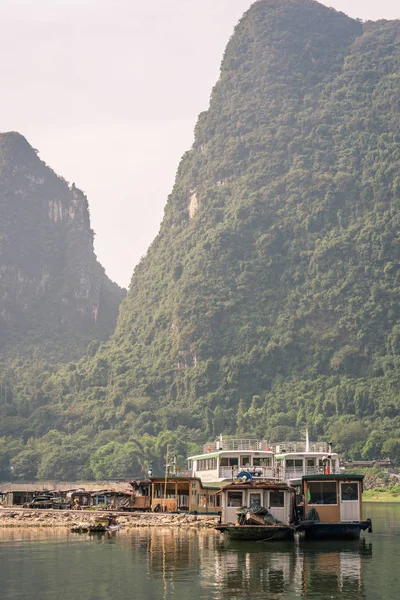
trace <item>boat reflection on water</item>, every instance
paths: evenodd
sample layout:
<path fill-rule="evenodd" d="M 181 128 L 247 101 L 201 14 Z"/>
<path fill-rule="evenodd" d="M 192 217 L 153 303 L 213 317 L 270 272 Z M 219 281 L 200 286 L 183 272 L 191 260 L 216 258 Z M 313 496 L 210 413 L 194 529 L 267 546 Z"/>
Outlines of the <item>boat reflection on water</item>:
<path fill-rule="evenodd" d="M 292 547 L 287 544 L 276 545 L 260 544 L 258 549 L 255 544 L 226 543 L 224 550 L 219 553 L 216 569 L 216 577 L 221 588 L 236 590 L 245 590 L 251 595 L 274 594 L 274 597 L 289 597 L 290 593 L 304 597 L 336 597 L 345 593 L 347 597 L 364 598 L 362 565 L 365 556 L 372 556 L 372 543 L 367 544 L 363 538 L 362 541 L 331 543 L 322 548 L 320 544 L 297 544 Z"/>
<path fill-rule="evenodd" d="M 363 537 L 359 542 L 332 542 L 322 549 L 320 543 L 302 545 L 302 573 L 301 590 L 306 597 L 308 593 L 325 595 L 328 589 L 331 593 L 335 591 L 346 597 L 364 598 L 363 565 L 366 557 L 372 557 L 372 543 L 367 543 Z"/>
<path fill-rule="evenodd" d="M 241 597 L 262 598 L 327 597 L 331 598 L 348 597 L 364 598 L 363 565 L 372 555 L 372 543 L 367 543 L 363 537 L 360 541 L 325 543 L 292 543 L 278 542 L 273 545 L 267 543 L 222 541 L 211 532 L 165 530 L 139 531 L 132 539 L 135 549 L 147 563 L 149 575 L 155 580 L 161 580 L 165 598 L 172 598 L 181 584 L 189 586 L 192 594 L 196 596 L 196 587 L 201 595 L 208 589 L 208 598 Z"/>

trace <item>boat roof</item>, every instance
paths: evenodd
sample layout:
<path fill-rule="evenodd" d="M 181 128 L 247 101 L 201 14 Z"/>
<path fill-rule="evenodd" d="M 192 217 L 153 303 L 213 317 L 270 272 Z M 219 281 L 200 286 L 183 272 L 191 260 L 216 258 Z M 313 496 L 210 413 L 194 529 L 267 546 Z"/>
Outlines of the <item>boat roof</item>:
<path fill-rule="evenodd" d="M 212 458 L 216 457 L 221 453 L 219 452 L 210 452 L 210 453 L 199 455 L 191 456 L 186 460 L 194 460 L 206 458 Z"/>
<path fill-rule="evenodd" d="M 306 475 L 302 476 L 302 481 L 323 480 L 332 480 L 332 479 L 348 481 L 353 480 L 363 480 L 365 476 L 362 474 L 350 474 L 343 473 L 339 474 L 324 474 Z"/>
<path fill-rule="evenodd" d="M 223 492 L 235 490 L 255 490 L 264 489 L 276 491 L 290 491 L 294 493 L 295 489 L 285 483 L 279 482 L 275 483 L 272 481 L 259 481 L 257 482 L 249 482 L 251 483 L 242 482 L 238 483 L 234 482 L 221 488 L 222 493 Z"/>
<path fill-rule="evenodd" d="M 289 457 L 293 457 L 304 456 L 304 457 L 311 456 L 309 457 L 318 456 L 338 456 L 338 454 L 334 452 L 330 453 L 326 452 L 308 451 L 300 451 L 298 452 L 291 452 L 283 453 L 275 455 L 275 459 L 280 460 Z"/>
<path fill-rule="evenodd" d="M 168 483 L 175 482 L 179 483 L 198 482 L 201 488 L 206 490 L 210 489 L 215 491 L 216 487 L 212 485 L 204 482 L 198 477 L 195 477 L 179 475 L 168 474 L 167 478 L 164 476 L 151 476 L 151 483 L 165 483 L 166 480 Z"/>
<path fill-rule="evenodd" d="M 304 483 L 307 481 L 349 481 L 347 482 L 356 481 L 360 481 L 363 483 L 364 478 L 364 474 L 346 474 L 342 473 L 342 474 L 329 474 L 306 475 L 302 477 L 301 485 L 302 493 L 304 493 Z"/>

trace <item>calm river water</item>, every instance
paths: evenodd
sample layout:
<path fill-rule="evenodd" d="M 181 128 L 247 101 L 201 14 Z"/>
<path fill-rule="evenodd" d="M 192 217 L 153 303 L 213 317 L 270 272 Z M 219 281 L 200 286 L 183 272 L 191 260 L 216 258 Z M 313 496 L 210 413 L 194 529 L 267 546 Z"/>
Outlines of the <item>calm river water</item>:
<path fill-rule="evenodd" d="M 364 514 L 373 520 L 374 534 L 363 534 L 361 542 L 325 543 L 225 543 L 221 535 L 212 531 L 199 532 L 168 529 L 121 531 L 108 537 L 92 538 L 63 531 L 0 529 L 0 599 L 5 600 L 29 599 L 108 600 L 144 599 L 149 600 L 199 600 L 203 599 L 264 600 L 302 598 L 317 599 L 398 599 L 400 594 L 400 504 L 366 504 Z"/>

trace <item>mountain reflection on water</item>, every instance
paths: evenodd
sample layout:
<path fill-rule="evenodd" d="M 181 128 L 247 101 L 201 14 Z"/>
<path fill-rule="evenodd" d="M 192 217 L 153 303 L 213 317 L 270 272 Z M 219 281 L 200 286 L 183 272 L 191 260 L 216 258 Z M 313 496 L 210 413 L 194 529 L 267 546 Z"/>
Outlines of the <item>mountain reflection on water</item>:
<path fill-rule="evenodd" d="M 397 563 L 400 547 L 400 505 L 368 505 L 366 513 L 373 518 L 374 533 L 362 538 L 360 542 L 324 543 L 228 543 L 217 533 L 206 531 L 163 529 L 140 529 L 132 531 L 121 531 L 114 535 L 102 537 L 77 536 L 64 530 L 0 530 L 0 565 L 1 599 L 6 600 L 41 598 L 76 597 L 80 600 L 120 600 L 128 598 L 155 600 L 186 599 L 191 600 L 227 598 L 241 600 L 309 598 L 347 598 L 384 599 L 397 598 L 400 584 Z"/>

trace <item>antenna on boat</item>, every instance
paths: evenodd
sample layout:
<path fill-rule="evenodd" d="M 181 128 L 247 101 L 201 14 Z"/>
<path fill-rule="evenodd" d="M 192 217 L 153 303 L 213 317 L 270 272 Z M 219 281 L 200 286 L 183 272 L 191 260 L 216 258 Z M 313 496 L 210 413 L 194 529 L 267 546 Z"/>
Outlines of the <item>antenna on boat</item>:
<path fill-rule="evenodd" d="M 306 442 L 305 451 L 308 452 L 310 451 L 309 446 L 309 436 L 308 427 L 306 430 Z"/>

